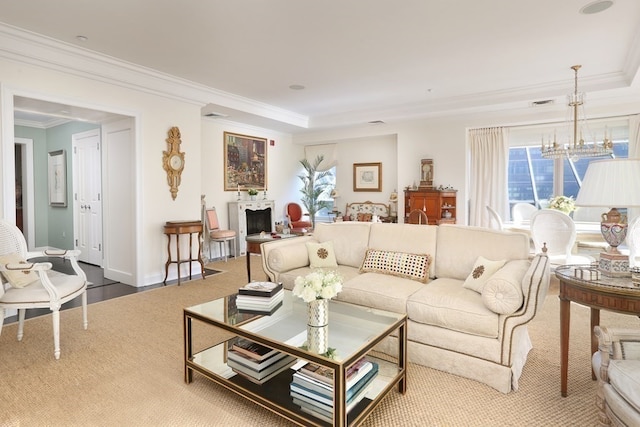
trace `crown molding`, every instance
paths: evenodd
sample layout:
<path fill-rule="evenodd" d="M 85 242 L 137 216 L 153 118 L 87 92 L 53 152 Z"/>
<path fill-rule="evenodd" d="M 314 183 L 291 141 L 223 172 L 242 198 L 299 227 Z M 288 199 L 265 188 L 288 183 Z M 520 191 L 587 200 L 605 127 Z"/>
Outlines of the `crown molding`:
<path fill-rule="evenodd" d="M 126 88 L 201 106 L 211 103 L 298 127 L 307 127 L 308 117 L 280 108 L 202 85 L 102 54 L 11 26 L 0 23 L 0 57 L 15 62 L 24 63 Z"/>

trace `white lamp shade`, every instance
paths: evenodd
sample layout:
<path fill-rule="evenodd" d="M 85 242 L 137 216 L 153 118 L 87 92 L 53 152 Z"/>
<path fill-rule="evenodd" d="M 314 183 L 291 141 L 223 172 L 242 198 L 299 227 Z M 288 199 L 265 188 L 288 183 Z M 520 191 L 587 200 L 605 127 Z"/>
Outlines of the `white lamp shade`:
<path fill-rule="evenodd" d="M 590 162 L 575 202 L 576 206 L 589 207 L 600 207 L 619 208 L 640 207 L 640 159 L 609 159 Z"/>

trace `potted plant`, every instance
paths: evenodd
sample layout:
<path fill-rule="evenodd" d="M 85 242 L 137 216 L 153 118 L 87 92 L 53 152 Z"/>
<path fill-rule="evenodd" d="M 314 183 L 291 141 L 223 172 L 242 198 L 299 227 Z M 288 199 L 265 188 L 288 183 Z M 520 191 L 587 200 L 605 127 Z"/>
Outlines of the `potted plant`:
<path fill-rule="evenodd" d="M 251 200 L 255 200 L 255 199 L 258 194 L 258 190 L 254 188 L 249 188 L 247 191 L 249 195 Z"/>
<path fill-rule="evenodd" d="M 308 212 L 313 229 L 315 225 L 315 216 L 318 211 L 329 206 L 329 202 L 324 200 L 319 200 L 320 195 L 330 186 L 325 180 L 325 178 L 332 176 L 330 170 L 318 172 L 318 168 L 324 157 L 320 155 L 315 160 L 312 165 L 306 158 L 300 161 L 305 171 L 298 176 L 303 184 L 301 191 L 302 195 L 301 202 Z"/>

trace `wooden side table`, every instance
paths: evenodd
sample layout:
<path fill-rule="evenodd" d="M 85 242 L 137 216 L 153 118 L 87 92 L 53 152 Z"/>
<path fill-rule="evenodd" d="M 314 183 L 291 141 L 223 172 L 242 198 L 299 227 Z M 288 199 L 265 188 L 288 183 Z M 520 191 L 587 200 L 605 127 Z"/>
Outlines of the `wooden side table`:
<path fill-rule="evenodd" d="M 560 282 L 560 289 L 559 293 L 560 303 L 561 361 L 561 396 L 567 397 L 569 336 L 570 328 L 570 313 L 572 301 L 591 308 L 590 315 L 591 355 L 598 350 L 598 342 L 593 332 L 595 326 L 599 326 L 600 316 L 600 309 L 626 314 L 640 315 L 640 288 L 633 284 L 630 277 L 607 277 L 602 275 L 596 280 L 588 280 L 575 277 L 575 268 L 588 268 L 589 266 L 568 265 L 555 268 L 555 274 Z M 596 379 L 594 374 L 592 371 L 592 379 Z"/>
<path fill-rule="evenodd" d="M 201 266 L 201 272 L 203 280 L 204 278 L 204 263 L 202 257 L 202 241 L 203 225 L 201 221 L 197 220 L 188 220 L 186 221 L 166 221 L 164 228 L 164 234 L 166 234 L 168 239 L 168 258 L 165 264 L 165 276 L 163 283 L 165 286 L 168 277 L 169 265 L 173 263 L 177 264 L 178 285 L 180 285 L 180 264 L 189 262 L 189 279 L 192 278 L 191 262 L 199 262 Z M 189 234 L 189 259 L 182 259 L 180 255 L 180 236 Z M 176 259 L 174 260 L 172 256 L 171 245 L 171 235 L 176 235 Z M 197 240 L 198 250 L 196 259 L 193 256 L 192 250 L 193 248 L 193 235 L 197 233 Z"/>

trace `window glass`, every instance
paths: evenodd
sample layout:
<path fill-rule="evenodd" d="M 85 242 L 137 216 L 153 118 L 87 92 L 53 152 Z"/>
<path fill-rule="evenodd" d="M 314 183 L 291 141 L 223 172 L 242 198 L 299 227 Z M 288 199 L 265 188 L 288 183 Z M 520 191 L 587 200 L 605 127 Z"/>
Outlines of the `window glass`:
<path fill-rule="evenodd" d="M 533 203 L 539 207 L 545 207 L 546 201 L 553 196 L 554 166 L 554 160 L 542 158 L 540 146 L 529 145 L 531 146 L 511 147 L 509 153 L 508 176 L 508 191 L 510 207 L 519 202 Z M 563 195 L 576 198 L 588 166 L 591 161 L 599 160 L 605 157 L 591 157 L 587 158 L 573 159 L 566 158 L 562 160 L 562 171 L 563 177 L 562 181 Z M 613 148 L 613 154 L 609 157 L 618 158 L 628 158 L 628 140 L 614 141 Z"/>

